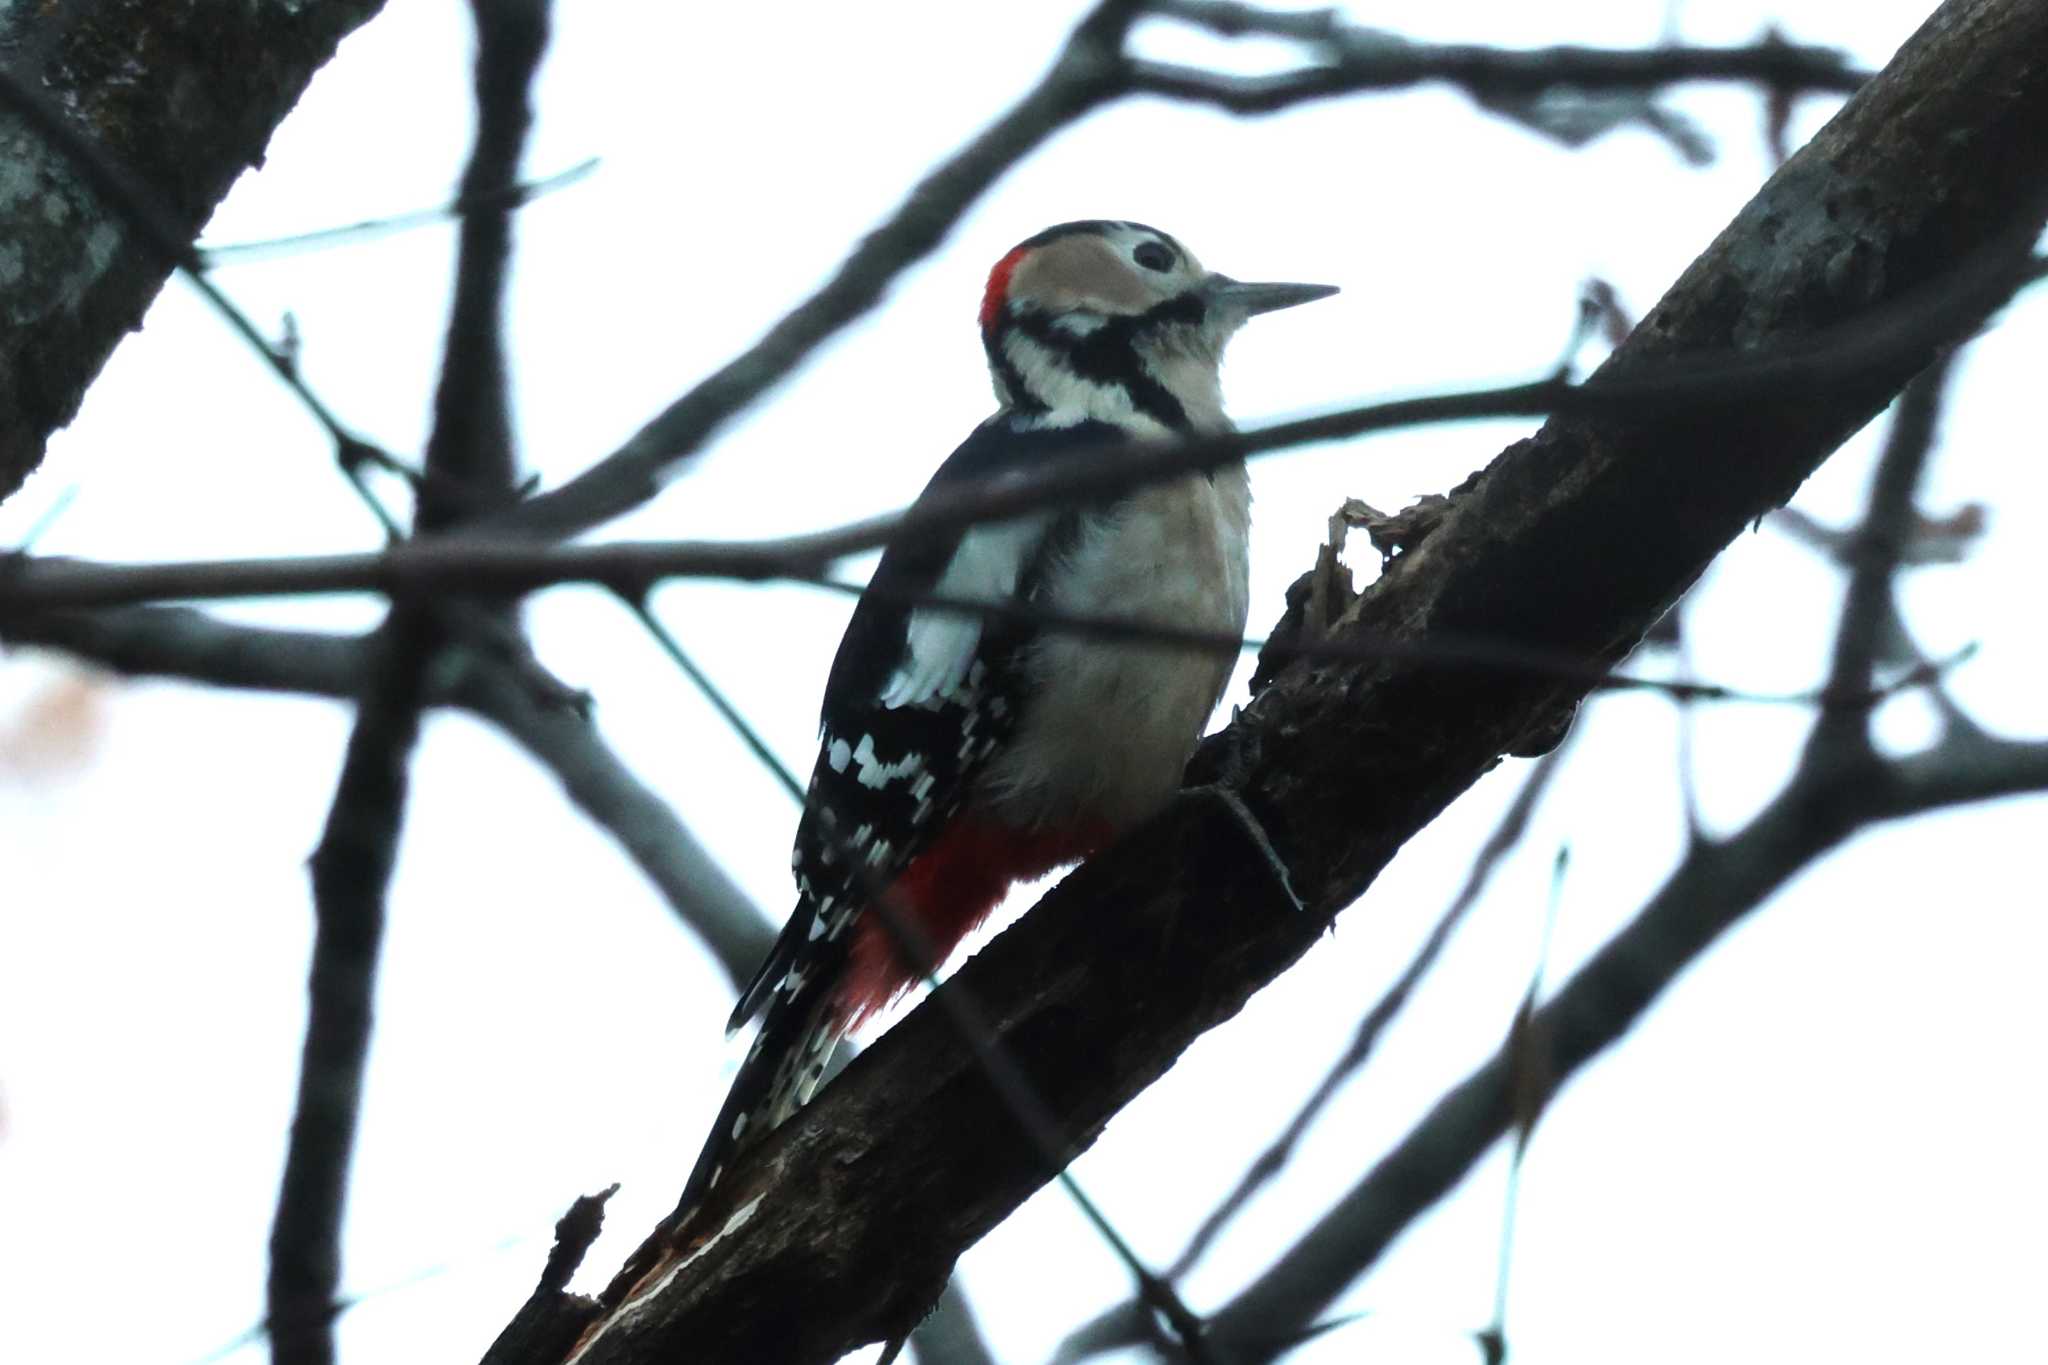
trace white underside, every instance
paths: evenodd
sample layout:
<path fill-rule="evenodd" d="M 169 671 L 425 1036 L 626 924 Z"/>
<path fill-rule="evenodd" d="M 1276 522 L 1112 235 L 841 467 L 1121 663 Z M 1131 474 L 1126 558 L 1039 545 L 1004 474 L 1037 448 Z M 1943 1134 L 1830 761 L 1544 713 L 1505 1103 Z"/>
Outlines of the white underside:
<path fill-rule="evenodd" d="M 1004 821 L 1026 827 L 1079 819 L 1120 831 L 1152 815 L 1168 801 L 1236 663 L 1237 655 L 1044 632 L 1026 650 L 1025 704 L 1014 737 L 992 760 L 977 784 L 984 800 Z M 1094 519 L 1048 575 L 1044 604 L 1054 611 L 1091 616 L 1116 616 L 1236 636 L 1244 629 L 1248 604 L 1249 483 L 1242 465 L 1139 492 L 1108 517 Z"/>

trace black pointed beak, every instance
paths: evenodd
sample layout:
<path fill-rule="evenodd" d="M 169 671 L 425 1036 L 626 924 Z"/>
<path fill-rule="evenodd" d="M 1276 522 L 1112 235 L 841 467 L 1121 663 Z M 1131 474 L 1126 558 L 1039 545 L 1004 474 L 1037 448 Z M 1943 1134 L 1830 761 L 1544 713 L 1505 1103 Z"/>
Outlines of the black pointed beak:
<path fill-rule="evenodd" d="M 1241 282 L 1224 275 L 1211 275 L 1203 287 L 1212 302 L 1250 316 L 1292 307 L 1328 297 L 1339 292 L 1337 286 L 1316 284 L 1268 282 Z"/>

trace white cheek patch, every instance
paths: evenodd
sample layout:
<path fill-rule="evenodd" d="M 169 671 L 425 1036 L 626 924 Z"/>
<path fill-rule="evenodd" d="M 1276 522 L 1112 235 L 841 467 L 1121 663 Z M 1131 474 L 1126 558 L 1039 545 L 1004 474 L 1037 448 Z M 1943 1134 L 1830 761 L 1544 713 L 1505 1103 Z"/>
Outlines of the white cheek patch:
<path fill-rule="evenodd" d="M 919 705 L 955 692 L 968 675 L 983 633 L 984 620 L 975 614 L 920 606 L 912 612 L 906 639 L 906 658 L 879 696 L 880 705 L 890 709 Z M 976 528 L 968 532 L 933 589 L 938 595 L 1000 604 L 1013 596 L 1025 563 L 1043 536 L 1049 520 L 1041 516 Z M 864 764 L 861 781 L 877 787 L 885 778 L 870 782 Z"/>

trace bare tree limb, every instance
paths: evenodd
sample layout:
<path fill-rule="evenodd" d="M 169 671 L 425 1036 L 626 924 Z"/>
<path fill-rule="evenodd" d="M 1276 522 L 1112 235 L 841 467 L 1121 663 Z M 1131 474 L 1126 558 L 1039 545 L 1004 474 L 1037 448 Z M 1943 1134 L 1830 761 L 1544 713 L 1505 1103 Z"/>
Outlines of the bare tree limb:
<path fill-rule="evenodd" d="M 601 1232 L 604 1206 L 619 1187 L 615 1184 L 595 1195 L 580 1196 L 556 1224 L 556 1238 L 536 1289 L 486 1353 L 483 1365 L 560 1353 L 568 1348 L 597 1312 L 599 1305 L 593 1299 L 568 1293 L 566 1285 Z"/>
<path fill-rule="evenodd" d="M 460 220 L 456 280 L 425 463 L 432 480 L 423 488 L 417 530 L 425 534 L 444 529 L 512 498 L 518 470 L 514 453 L 502 316 L 511 255 L 512 196 L 532 119 L 530 87 L 548 38 L 548 0 L 473 0 L 479 43 L 475 74 L 476 134 L 461 184 L 461 197 L 474 206 Z"/>
<path fill-rule="evenodd" d="M 1225 655 L 1257 650 L 1263 671 L 1298 660 L 1329 662 L 1398 661 L 1461 665 L 1584 684 L 1592 692 L 1652 692 L 1683 704 L 1726 703 L 1866 712 L 1901 692 L 1937 685 L 1948 670 L 1974 655 L 1974 645 L 1945 660 L 1924 661 L 1882 684 L 1843 689 L 1832 684 L 1802 691 L 1762 692 L 1688 678 L 1659 678 L 1605 668 L 1567 654 L 1510 642 L 1449 636 L 1418 641 L 1353 631 L 1341 639 L 1303 636 L 1282 622 L 1272 637 L 1243 636 L 1115 616 L 1057 610 L 1028 602 L 876 588 L 820 577 L 800 581 L 856 596 L 871 592 L 909 604 L 1027 625 L 1038 632 L 1073 635 L 1113 644 L 1156 646 Z M 253 637 L 189 609 L 122 607 L 9 615 L 0 602 L 0 639 L 71 646 L 83 652 L 140 648 L 136 666 L 146 672 L 161 650 L 175 660 L 199 653 L 192 662 L 174 664 L 198 681 L 284 690 L 320 690 L 294 688 L 292 666 L 262 657 L 245 681 L 238 649 L 253 646 Z M 530 675 L 527 681 L 556 701 L 580 704 L 581 697 L 543 673 L 516 632 L 460 599 L 441 599 L 422 608 L 459 621 Z M 645 607 L 633 605 L 642 621 L 784 787 L 801 802 L 802 788 Z M 696 549 L 685 545 L 633 545 L 635 555 L 655 559 Z M 1516 756 L 1533 756 L 1550 748 L 1554 740 L 1532 750 L 1517 746 Z M 109 629 L 94 627 L 94 617 L 106 617 Z"/>
<path fill-rule="evenodd" d="M 910 509 L 819 532 L 750 542 L 668 542 L 549 547 L 465 533 L 368 554 L 128 565 L 16 555 L 0 558 L 0 622 L 26 612 L 154 601 L 369 591 L 395 596 L 456 591 L 512 594 L 564 583 L 593 583 L 634 598 L 665 577 L 724 577 L 747 580 L 814 577 L 831 562 L 911 535 L 941 532 L 1098 497 L 1296 446 L 1423 424 L 1487 416 L 1556 414 L 1615 420 L 1683 416 L 1703 419 L 1742 406 L 1795 403 L 1816 387 L 1883 384 L 1885 375 L 1909 371 L 1939 343 L 1974 325 L 2034 275 L 2020 235 L 1976 245 L 1910 288 L 1842 301 L 1849 305 L 1813 331 L 1770 336 L 1769 345 L 1737 350 L 1729 339 L 1714 347 L 1645 360 L 1640 346 L 1625 367 L 1607 366 L 1580 385 L 1562 379 L 1363 405 L 1313 417 L 1174 440 L 1116 441 L 1044 464 L 1026 477 L 967 483 L 929 496 Z"/>
<path fill-rule="evenodd" d="M 774 926 L 665 803 L 626 767 L 585 717 L 568 708 L 549 705 L 504 668 L 470 666 L 456 684 L 455 698 L 505 731 L 554 774 L 572 803 L 613 837 L 711 951 L 736 990 L 750 980 L 774 940 Z"/>
<path fill-rule="evenodd" d="M 1853 582 L 1844 604 L 1827 689 L 1867 687 L 1873 682 L 1882 631 L 1897 624 L 1892 613 L 1891 582 L 1907 548 L 1906 539 L 1915 520 L 1912 494 L 1933 448 L 1941 396 L 1953 367 L 1954 352 L 1949 352 L 1909 384 L 1896 405 L 1892 427 L 1876 471 L 1870 505 L 1848 558 Z M 1844 772 L 1873 759 L 1868 749 L 1868 716 L 1826 715 L 1817 724 L 1809 765 Z M 1083 1349 L 1064 1358 L 1075 1360 L 1122 1342 L 1142 1340 L 1145 1329 L 1142 1314 L 1126 1303 L 1075 1335 Z M 1279 1341 L 1312 1325 L 1304 1320 L 1270 1324 L 1262 1339 Z M 1698 824 L 1691 824 L 1698 841 Z"/>
<path fill-rule="evenodd" d="M 1139 0 L 1100 0 L 1074 32 L 1043 82 L 968 146 L 922 180 L 890 220 L 867 236 L 821 289 L 773 328 L 762 340 L 670 405 L 617 450 L 558 488 L 542 493 L 493 521 L 490 528 L 564 538 L 606 521 L 652 498 L 725 422 L 790 374 L 817 346 L 874 307 L 897 274 L 933 251 L 964 211 L 1002 175 L 1056 131 L 1114 96 L 1120 76 L 1124 38 L 1140 7 Z"/>
<path fill-rule="evenodd" d="M 401 611 L 398 627 L 376 635 L 377 660 L 361 702 L 328 821 L 311 860 L 315 927 L 299 1082 L 278 1203 L 271 1230 L 265 1317 L 275 1361 L 292 1365 L 325 1365 L 335 1359 L 330 1325 L 339 1299 L 341 1230 L 371 1032 L 375 981 L 385 915 L 385 899 L 405 800 L 407 762 L 417 736 L 426 629 L 423 616 Z"/>
<path fill-rule="evenodd" d="M 1524 1143 L 1533 1120 L 1570 1075 L 1546 1058 L 1551 1012 L 1530 1013 L 1533 995 L 1517 1018 L 1517 1029 L 1486 1069 L 1469 1079 L 1261 1278 L 1218 1313 L 1214 1330 L 1246 1360 L 1274 1360 L 1311 1331 L 1339 1291 L 1367 1271 L 1414 1214 L 1447 1192 L 1497 1137 L 1513 1128 Z M 1722 844 L 1706 845 L 1693 821 L 1693 840 L 1679 869 L 1609 951 L 1675 905 L 1724 929 L 1759 908 L 1771 892 L 1855 830 L 1874 822 L 1920 812 L 1920 807 L 1895 808 L 1886 794 L 1905 770 L 1884 764 L 1869 744 L 1869 715 L 1836 714 L 1819 718 L 1795 778 L 1768 813 Z M 1957 354 L 1951 350 L 1910 382 L 1897 402 L 1862 524 L 1843 558 L 1852 578 L 1840 615 L 1827 688 L 1866 688 L 1874 681 L 1880 635 L 1891 621 L 1891 587 L 1916 519 L 1913 494 L 1934 447 L 1942 399 Z M 1987 752 L 1981 731 L 1961 725 L 1920 762 L 1925 773 L 1953 772 L 1965 800 L 2000 795 L 2015 760 L 2031 751 L 2048 790 L 2048 742 Z M 1590 1000 L 1623 999 L 1627 1012 L 1609 1020 L 1608 1042 L 1619 1036 L 1660 991 L 1715 940 L 1697 936 L 1663 940 L 1686 950 L 1677 960 L 1630 961 L 1630 990 L 1600 985 L 1607 950 L 1571 984 Z M 1127 1301 L 1071 1334 L 1059 1357 L 1070 1364 L 1152 1336 L 1141 1309 Z M 1476 1131 L 1439 1126 L 1457 1095 L 1497 1080 L 1501 1087 L 1486 1112 L 1494 1134 L 1474 1148 Z M 1449 1158 L 1450 1182 L 1404 1190 L 1398 1185 L 1430 1158 Z M 1731 867 L 1762 869 L 1766 878 L 1717 887 L 1714 879 Z M 1505 1351 L 1499 1315 L 1481 1339 L 1489 1351 Z M 1799 837 L 1817 808 L 1834 813 Z M 1984 788 L 1971 787 L 1972 773 L 1980 774 Z"/>
<path fill-rule="evenodd" d="M 1632 51 L 1564 46 L 1517 50 L 1477 45 L 1417 43 L 1387 31 L 1346 23 L 1334 10 L 1280 11 L 1210 0 L 1155 0 L 1152 11 L 1230 37 L 1252 34 L 1296 40 L 1312 48 L 1321 59 L 1317 64 L 1271 75 L 1239 76 L 1144 61 L 1132 62 L 1130 82 L 1134 90 L 1221 107 L 1240 114 L 1269 113 L 1307 101 L 1351 94 L 1390 91 L 1438 81 L 1458 87 L 1485 105 L 1560 90 L 1642 93 L 1686 82 L 1741 82 L 1778 90 L 1852 94 L 1870 75 L 1852 68 L 1840 50 L 1770 40 L 1738 48 L 1704 48 L 1670 45 Z"/>
<path fill-rule="evenodd" d="M 1310 911 L 1295 912 L 1240 822 L 1221 803 L 1192 790 L 1171 812 L 1080 870 L 956 975 L 1079 1149 L 1186 1046 L 1313 945 L 1329 918 L 1356 899 L 1400 846 L 1521 737 L 1575 702 L 1582 688 L 1442 665 L 1302 663 L 1286 668 L 1199 760 L 1260 822 Z M 1038 1150 L 1016 1137 L 968 1048 L 927 1001 L 722 1182 L 691 1227 L 709 1239 L 670 1249 L 638 1282 L 617 1286 L 572 1358 L 586 1365 L 624 1365 L 690 1353 L 695 1360 L 824 1360 L 883 1333 L 937 1295 L 955 1256 L 1044 1181 Z M 1859 376 L 1719 408 L 1561 419 L 1509 449 L 1362 598 L 1338 629 L 1503 637 L 1608 663 L 1628 649 L 1722 547 L 1790 490 L 1937 353 L 1977 325 L 1964 317 L 1950 334 Z M 1819 136 L 1782 168 L 1608 362 L 1615 375 L 1688 354 L 1812 334 L 1935 281 L 1949 263 L 1999 243 L 2018 261 L 2048 214 L 2048 10 L 2027 0 L 1950 0 Z M 1967 778 L 1904 764 L 1895 783 L 1852 786 L 1853 803 L 1809 804 L 1784 839 L 1822 847 L 1842 837 L 1844 822 L 1944 790 L 1981 796 L 2040 783 L 2048 764 L 2032 745 L 1992 745 L 1972 754 Z M 1554 1075 L 1564 1075 L 1655 993 L 1659 964 L 1688 956 L 1630 942 L 1615 949 L 1638 989 L 1560 995 L 1588 1013 L 1550 1017 Z M 1713 939 L 1706 908 L 1690 907 L 1660 935 Z"/>
<path fill-rule="evenodd" d="M 370 653 L 369 637 L 241 624 L 222 620 L 198 609 L 182 607 L 137 607 L 101 611 L 55 612 L 11 622 L 0 638 L 6 645 L 48 648 L 127 677 L 168 679 L 233 689 L 351 699 L 361 694 L 369 677 Z"/>
<path fill-rule="evenodd" d="M 429 666 L 445 640 L 441 616 L 431 607 L 398 602 L 375 637 L 376 661 L 360 702 L 327 826 L 311 860 L 316 929 L 298 1096 L 272 1234 L 266 1308 L 274 1361 L 281 1365 L 330 1365 L 336 1356 L 331 1324 L 339 1299 L 343 1217 L 372 1027 L 374 994 L 387 890 L 406 807 L 409 763 L 416 744 Z M 464 218 L 455 288 L 417 521 L 424 530 L 453 525 L 469 510 L 443 491 L 458 486 L 509 497 L 514 471 L 500 316 L 510 254 L 509 210 L 503 205 Z M 548 37 L 548 0 L 475 0 L 477 134 L 464 184 L 474 194 L 512 183 L 530 123 L 527 94 Z"/>
<path fill-rule="evenodd" d="M 1102 0 L 1076 28 L 1043 81 L 963 149 L 925 178 L 886 222 L 862 240 L 827 284 L 773 327 L 761 341 L 670 405 L 619 448 L 573 479 L 491 520 L 488 529 L 562 539 L 611 519 L 650 499 L 730 419 L 788 376 L 823 342 L 874 307 L 895 277 L 933 251 L 963 214 L 993 183 L 1058 130 L 1117 99 L 1138 92 L 1227 104 L 1228 79 L 1131 60 L 1125 49 L 1129 27 L 1149 8 L 1195 19 L 1194 7 L 1148 6 L 1141 0 Z M 1860 78 L 1821 50 L 1774 44 L 1730 53 L 1677 49 L 1649 54 L 1562 49 L 1541 55 L 1560 61 L 1559 74 L 1544 75 L 1539 56 L 1470 49 L 1419 49 L 1413 61 L 1360 55 L 1356 85 L 1315 86 L 1320 71 L 1305 73 L 1300 87 L 1264 97 L 1261 108 L 1434 79 L 1451 79 L 1495 90 L 1500 99 L 1515 91 L 1544 89 L 1575 77 L 1582 86 L 1613 85 L 1634 89 L 1668 80 L 1751 79 L 1831 89 L 1853 88 Z"/>
<path fill-rule="evenodd" d="M 581 709 L 565 704 L 555 687 L 536 684 L 522 660 L 502 658 L 492 649 L 453 650 L 454 668 L 435 670 L 428 684 L 428 703 L 467 710 L 494 724 L 557 778 L 571 802 L 618 843 L 691 931 L 702 937 L 736 987 L 748 979 L 774 938 L 767 919 L 658 796 L 626 767 Z M 51 648 L 130 677 L 165 678 L 213 686 L 348 699 L 361 695 L 369 674 L 373 638 L 228 623 L 191 608 L 142 608 L 43 615 L 7 628 L 9 643 Z"/>
<path fill-rule="evenodd" d="M 1886 632 L 1900 630 L 1893 585 L 1915 518 L 1915 494 L 1936 441 L 1936 425 L 1952 366 L 1951 354 L 1909 383 L 1899 402 L 1885 448 L 1878 462 L 1868 507 L 1850 551 L 1850 580 L 1838 625 L 1828 686 L 1870 684 L 1884 649 Z M 1868 717 L 1855 721 L 1831 716 L 1817 726 L 1815 742 L 1842 746 L 1846 752 L 1868 747 Z"/>
<path fill-rule="evenodd" d="M 1532 815 L 1567 752 L 1568 740 L 1535 761 L 1516 796 L 1477 853 L 1461 886 L 1405 969 L 1361 1021 L 1350 1044 L 1279 1135 L 1262 1152 L 1205 1219 L 1165 1275 L 1176 1281 L 1193 1270 L 1227 1225 L 1287 1165 L 1300 1141 L 1348 1079 L 1368 1063 L 1385 1031 L 1402 1010 L 1484 890 L 1497 866 L 1522 840 Z M 1070 1365 L 1121 1346 L 1158 1341 L 1143 1305 L 1128 1301 L 1111 1307 L 1068 1334 L 1053 1357 L 1054 1365 Z"/>
<path fill-rule="evenodd" d="M 1951 740 L 1917 756 L 1878 766 L 1810 768 L 1743 830 L 1723 841 L 1696 844 L 1644 909 L 1536 1013 L 1532 1030 L 1548 1044 L 1547 1074 L 1558 1087 L 1629 1029 L 1683 970 L 1812 861 L 1867 825 L 1953 805 L 2048 789 L 2048 742 Z M 1449 1192 L 1513 1123 L 1512 1059 L 1506 1048 L 1454 1089 L 1276 1264 L 1211 1318 L 1211 1332 L 1246 1363 L 1278 1359 L 1277 1345 L 1312 1324 L 1343 1289 L 1370 1267 L 1414 1217 Z"/>
<path fill-rule="evenodd" d="M 1537 806 L 1559 767 L 1568 746 L 1561 745 L 1535 761 L 1516 796 L 1478 852 L 1460 888 L 1402 974 L 1359 1024 L 1352 1042 L 1283 1133 L 1256 1162 L 1192 1239 L 1170 1272 L 1176 1278 L 1191 1271 L 1226 1222 L 1284 1165 L 1301 1138 L 1345 1080 L 1369 1062 L 1380 1038 L 1406 1004 L 1480 896 L 1502 860 L 1520 843 Z"/>

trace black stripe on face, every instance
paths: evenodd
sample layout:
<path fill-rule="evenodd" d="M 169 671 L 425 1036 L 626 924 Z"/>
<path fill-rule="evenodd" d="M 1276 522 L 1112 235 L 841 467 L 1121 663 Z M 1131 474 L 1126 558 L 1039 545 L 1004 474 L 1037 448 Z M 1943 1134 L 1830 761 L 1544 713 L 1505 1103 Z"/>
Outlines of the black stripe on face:
<path fill-rule="evenodd" d="M 1085 381 L 1124 388 L 1135 408 L 1171 430 L 1185 432 L 1192 427 L 1181 402 L 1147 370 L 1135 347 L 1139 333 L 1168 320 L 1153 320 L 1163 310 L 1177 308 L 1182 300 L 1171 300 L 1141 315 L 1109 318 L 1093 332 L 1082 336 L 1055 326 L 1052 317 L 1031 312 L 1014 320 L 1018 330 L 1065 364 L 1069 371 Z M 1200 316 L 1200 300 L 1195 298 L 1196 318 Z"/>
<path fill-rule="evenodd" d="M 1160 303 L 1132 320 L 1134 334 L 1148 332 L 1171 326 L 1200 327 L 1206 322 L 1207 304 L 1199 291 L 1191 290 Z"/>
<path fill-rule="evenodd" d="M 1029 414 L 1046 412 L 1049 408 L 1041 397 L 1030 390 L 1016 366 L 1004 349 L 1004 340 L 1008 334 L 1007 324 L 995 328 L 985 338 L 985 348 L 989 362 L 1009 399 L 1010 406 L 1021 412 Z"/>

